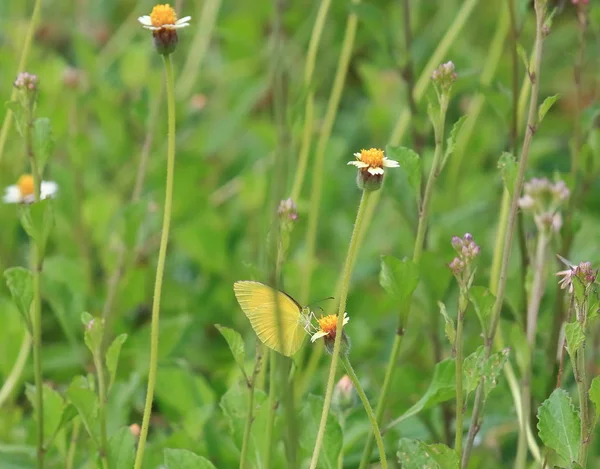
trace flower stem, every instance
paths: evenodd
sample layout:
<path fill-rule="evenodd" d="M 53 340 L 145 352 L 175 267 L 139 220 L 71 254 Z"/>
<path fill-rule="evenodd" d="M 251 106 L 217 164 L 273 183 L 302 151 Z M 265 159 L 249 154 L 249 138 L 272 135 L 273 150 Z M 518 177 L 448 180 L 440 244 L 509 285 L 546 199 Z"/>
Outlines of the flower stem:
<path fill-rule="evenodd" d="M 349 288 L 351 276 L 358 252 L 358 235 L 364 222 L 367 203 L 372 192 L 367 191 L 363 191 L 359 206 L 351 239 L 343 269 L 339 306 L 337 316 L 336 334 L 334 346 L 321 417 L 312 457 L 310 465 L 310 469 L 316 469 L 325 431 L 326 423 L 330 407 L 334 385 L 337 366 L 340 354 L 341 345 L 341 341 L 343 334 L 343 320 Z"/>
<path fill-rule="evenodd" d="M 352 382 L 362 402 L 368 417 L 371 424 L 372 430 L 376 440 L 379 451 L 381 462 L 381 469 L 387 469 L 388 466 L 382 437 L 374 412 L 364 391 L 347 356 L 343 354 L 341 360 L 345 367 L 346 371 Z"/>
<path fill-rule="evenodd" d="M 72 469 L 74 465 L 74 461 L 75 457 L 77 444 L 79 439 L 79 435 L 81 426 L 81 420 L 77 416 L 74 420 L 69 447 L 66 458 L 65 469 Z"/>
<path fill-rule="evenodd" d="M 305 108 L 305 114 L 303 132 L 295 177 L 290 197 L 296 202 L 301 193 L 305 177 L 308 159 L 310 151 L 313 132 L 314 120 L 314 100 L 313 77 L 318 50 L 327 15 L 331 4 L 331 0 L 321 0 L 319 8 L 309 43 L 304 78 L 304 86 L 307 93 Z"/>
<path fill-rule="evenodd" d="M 438 121 L 435 126 L 435 151 L 432 165 L 419 211 L 419 218 L 412 262 L 419 264 L 423 250 L 426 230 L 428 225 L 429 209 L 433 193 L 433 189 L 441 170 L 441 164 L 443 157 L 443 141 L 446 113 L 448 105 L 448 99 L 447 95 L 441 95 L 440 108 Z M 405 323 L 402 314 L 399 323 L 388 362 L 379 400 L 376 409 L 376 417 L 379 424 L 386 406 L 392 380 L 404 336 Z M 359 469 L 365 469 L 369 463 L 373 445 L 373 434 L 369 433 L 362 455 Z"/>
<path fill-rule="evenodd" d="M 530 80 L 532 85 L 526 129 L 517 176 L 514 186 L 505 234 L 500 271 L 496 293 L 496 299 L 492 309 L 490 331 L 489 335 L 485 340 L 485 353 L 487 358 L 491 353 L 500 316 L 501 308 L 503 304 L 513 237 L 517 218 L 518 206 L 518 200 L 523 186 L 524 178 L 531 142 L 536 129 L 538 100 L 543 42 L 543 25 L 546 8 L 545 2 L 536 0 L 535 4 L 536 18 L 536 33 L 533 70 L 529 71 Z M 470 457 L 473 442 L 480 425 L 480 420 L 484 402 L 483 387 L 480 383 L 477 389 L 466 446 L 462 458 L 462 469 L 467 468 Z"/>
<path fill-rule="evenodd" d="M 102 362 L 101 347 L 93 355 L 94 365 L 96 369 L 98 380 L 98 393 L 99 395 L 98 416 L 100 428 L 100 446 L 99 451 L 103 469 L 108 469 L 108 449 L 107 442 L 106 409 L 107 398 L 106 393 L 106 384 L 104 368 Z"/>
<path fill-rule="evenodd" d="M 275 412 L 277 407 L 276 392 L 276 365 L 278 356 L 276 352 L 270 349 L 269 354 L 269 384 L 268 407 L 267 428 L 265 452 L 265 469 L 270 469 L 273 451 L 273 437 L 275 417 Z"/>
<path fill-rule="evenodd" d="M 464 318 L 468 302 L 468 289 L 461 287 L 458 302 L 458 311 L 456 333 L 454 347 L 455 368 L 456 388 L 456 396 L 455 441 L 455 451 L 459 457 L 462 453 L 463 431 L 463 420 L 465 408 L 463 393 L 463 338 Z M 470 274 L 465 277 L 469 278 Z"/>
<path fill-rule="evenodd" d="M 546 228 L 541 228 L 538 233 L 533 283 L 527 311 L 527 328 L 526 332 L 529 351 L 529 355 L 526 367 L 523 372 L 523 376 L 521 382 L 521 410 L 518 443 L 515 464 L 515 469 L 525 469 L 527 465 L 527 433 L 531 410 L 531 391 L 532 369 L 533 352 L 535 347 L 535 336 L 540 303 L 544 292 L 545 280 L 544 270 L 545 272 L 546 249 L 549 241 L 549 237 Z"/>
<path fill-rule="evenodd" d="M 31 46 L 32 39 L 39 20 L 42 0 L 36 0 L 34 6 L 22 51 L 18 66 L 18 73 L 23 72 L 26 66 Z M 12 122 L 13 117 L 13 113 L 11 109 L 7 107 L 4 121 L 0 133 L 0 162 L 2 159 L 3 153 Z M 10 101 L 14 101 L 17 96 L 17 89 L 13 88 Z"/>
<path fill-rule="evenodd" d="M 351 12 L 348 16 L 344 38 L 332 89 L 317 146 L 312 179 L 313 183 L 306 239 L 306 258 L 302 280 L 300 300 L 302 304 L 307 304 L 314 264 L 314 256 L 316 245 L 317 228 L 322 196 L 324 175 L 323 171 L 325 155 L 342 94 L 349 65 L 357 29 L 358 19 L 357 15 Z M 352 4 L 358 4 L 361 0 L 352 0 Z"/>
<path fill-rule="evenodd" d="M 581 437 L 579 452 L 579 464 L 584 468 L 586 467 L 591 433 L 591 426 L 587 392 L 588 387 L 587 382 L 587 369 L 585 357 L 585 341 L 579 348 L 576 353 L 576 364 L 574 365 L 575 375 L 580 403 Z"/>
<path fill-rule="evenodd" d="M 16 360 L 8 376 L 0 389 L 0 408 L 1 408 L 17 385 L 22 375 L 30 353 L 32 342 L 31 333 L 26 328 L 22 343 Z"/>
<path fill-rule="evenodd" d="M 168 241 L 172 207 L 175 154 L 175 115 L 174 82 L 171 55 L 162 56 L 165 68 L 168 111 L 168 146 L 166 180 L 164 215 L 156 273 L 153 304 L 152 308 L 151 331 L 150 358 L 147 392 L 142 424 L 136 456 L 134 469 L 141 469 L 143 460 L 151 413 L 157 371 L 159 336 L 159 320 L 162 286 Z"/>
<path fill-rule="evenodd" d="M 42 469 L 44 466 L 44 458 L 45 454 L 44 445 L 44 431 L 43 386 L 42 355 L 41 304 L 41 273 L 43 260 L 41 249 L 37 246 L 33 246 L 33 294 L 32 315 L 33 337 L 34 377 L 36 391 L 37 433 L 37 468 Z"/>
<path fill-rule="evenodd" d="M 247 454 L 250 440 L 251 428 L 254 418 L 254 397 L 257 377 L 260 371 L 262 363 L 262 352 L 263 348 L 261 344 L 257 344 L 256 349 L 256 355 L 254 369 L 252 376 L 245 381 L 248 388 L 249 395 L 248 396 L 248 413 L 245 426 L 240 458 L 240 469 L 245 469 L 247 461 Z M 270 454 L 269 446 L 266 447 Z"/>

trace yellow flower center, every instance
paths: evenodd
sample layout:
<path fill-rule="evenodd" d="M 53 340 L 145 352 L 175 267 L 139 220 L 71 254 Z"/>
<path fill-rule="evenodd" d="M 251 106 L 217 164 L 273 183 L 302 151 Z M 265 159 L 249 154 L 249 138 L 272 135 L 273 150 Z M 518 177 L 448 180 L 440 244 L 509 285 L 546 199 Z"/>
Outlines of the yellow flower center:
<path fill-rule="evenodd" d="M 317 320 L 321 331 L 327 333 L 331 338 L 335 338 L 336 331 L 337 325 L 337 315 L 328 315 Z"/>
<path fill-rule="evenodd" d="M 29 196 L 34 193 L 34 181 L 32 175 L 24 174 L 18 179 L 17 185 L 20 191 L 22 197 Z"/>
<path fill-rule="evenodd" d="M 177 20 L 177 16 L 175 10 L 168 4 L 163 4 L 154 6 L 150 16 L 153 27 L 161 27 L 165 25 L 174 25 Z"/>
<path fill-rule="evenodd" d="M 371 167 L 383 167 L 383 162 L 384 154 L 383 150 L 378 149 L 372 148 L 368 150 L 363 149 L 361 150 L 360 159 L 363 162 L 367 164 Z"/>

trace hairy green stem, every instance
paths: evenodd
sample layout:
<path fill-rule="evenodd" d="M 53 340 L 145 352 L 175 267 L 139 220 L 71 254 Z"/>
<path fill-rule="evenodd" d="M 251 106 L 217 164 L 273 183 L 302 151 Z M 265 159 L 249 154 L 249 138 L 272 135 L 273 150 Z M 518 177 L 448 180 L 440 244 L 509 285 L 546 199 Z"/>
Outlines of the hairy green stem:
<path fill-rule="evenodd" d="M 19 61 L 17 73 L 24 72 L 28 58 L 34 33 L 39 21 L 42 0 L 35 0 L 35 2 L 28 28 L 26 33 L 25 40 Z M 7 107 L 4 121 L 0 133 L 0 161 L 1 161 L 13 118 L 13 113 L 11 109 Z M 14 101 L 16 99 L 18 90 L 14 87 L 11 96 L 10 101 Z"/>
<path fill-rule="evenodd" d="M 313 185 L 311 197 L 306 238 L 306 249 L 304 271 L 302 277 L 300 300 L 302 304 L 306 304 L 310 289 L 314 263 L 318 222 L 320 210 L 324 178 L 325 155 L 335 120 L 346 78 L 355 39 L 358 21 L 357 15 L 351 11 L 348 18 L 340 55 L 332 89 L 316 150 L 312 179 Z M 358 4 L 361 0 L 352 0 L 352 4 Z"/>
<path fill-rule="evenodd" d="M 543 25 L 546 9 L 545 1 L 536 0 L 535 4 L 536 16 L 536 35 L 534 51 L 534 63 L 533 70 L 529 71 L 529 78 L 532 84 L 528 115 L 525 134 L 517 176 L 512 194 L 508 221 L 505 233 L 501 266 L 495 302 L 492 309 L 490 331 L 489 335 L 485 340 L 485 353 L 488 358 L 491 353 L 504 299 L 511 250 L 518 209 L 518 200 L 522 190 L 531 142 L 536 129 L 539 87 L 543 42 Z M 462 468 L 465 469 L 468 465 L 475 436 L 479 429 L 484 400 L 483 387 L 480 383 L 477 389 L 467 441 L 462 460 Z"/>
<path fill-rule="evenodd" d="M 455 405 L 456 409 L 455 430 L 455 451 L 459 457 L 462 453 L 463 431 L 463 420 L 465 409 L 463 390 L 463 340 L 464 318 L 468 303 L 468 290 L 461 285 L 458 303 L 458 310 L 456 332 L 454 347 L 455 368 L 456 390 L 456 398 Z M 470 274 L 464 277 L 469 278 Z"/>
<path fill-rule="evenodd" d="M 98 416 L 100 428 L 100 444 L 99 451 L 103 469 L 108 469 L 108 457 L 106 408 L 107 402 L 105 373 L 102 361 L 102 354 L 101 349 L 94 351 L 93 355 L 94 365 L 96 369 L 98 380 L 98 392 L 99 396 L 98 412 Z"/>
<path fill-rule="evenodd" d="M 346 371 L 352 382 L 356 391 L 360 398 L 371 424 L 372 430 L 376 440 L 380 456 L 381 466 L 382 469 L 387 469 L 388 465 L 381 433 L 374 412 L 355 372 L 348 359 L 347 355 L 342 354 L 341 360 L 345 367 Z"/>
<path fill-rule="evenodd" d="M 419 264 L 422 255 L 429 218 L 429 209 L 435 184 L 440 173 L 443 156 L 443 143 L 445 123 L 449 97 L 445 94 L 440 96 L 440 110 L 437 122 L 434 126 L 435 132 L 435 151 L 433 161 L 419 210 L 419 218 L 412 260 L 415 264 Z M 376 421 L 380 424 L 386 406 L 393 374 L 395 369 L 404 336 L 405 320 L 401 315 L 388 363 L 380 396 L 376 409 Z M 373 447 L 373 434 L 369 433 L 362 455 L 359 469 L 365 469 L 369 463 Z"/>
<path fill-rule="evenodd" d="M 248 396 L 248 413 L 245 426 L 240 457 L 240 469 L 245 469 L 247 466 L 247 456 L 250 440 L 251 428 L 254 418 L 254 399 L 257 377 L 260 371 L 262 364 L 262 353 L 263 347 L 261 344 L 257 344 L 256 349 L 256 353 L 254 369 L 251 377 L 246 379 L 246 384 L 248 388 L 249 395 Z M 268 445 L 267 450 L 270 454 L 270 448 Z"/>
<path fill-rule="evenodd" d="M 276 367 L 278 356 L 276 352 L 270 349 L 269 354 L 269 384 L 267 425 L 265 445 L 265 468 L 270 469 L 271 467 L 272 456 L 274 448 L 273 440 L 275 417 L 276 410 L 278 405 L 276 398 Z"/>
<path fill-rule="evenodd" d="M 334 345 L 322 412 L 316 440 L 310 465 L 310 469 L 316 469 L 326 427 L 326 423 L 329 412 L 334 385 L 337 366 L 340 354 L 343 331 L 343 320 L 350 283 L 351 276 L 358 253 L 358 240 L 360 231 L 365 218 L 365 214 L 368 200 L 372 192 L 363 190 L 349 247 L 343 269 L 342 281 L 339 298 L 339 305 L 337 315 L 336 335 Z"/>
<path fill-rule="evenodd" d="M 32 315 L 33 337 L 34 380 L 35 381 L 36 393 L 37 433 L 37 468 L 42 469 L 44 466 L 44 458 L 45 454 L 44 443 L 44 431 L 43 386 L 42 353 L 42 337 L 41 294 L 41 274 L 43 262 L 42 252 L 39 246 L 32 246 L 33 256 L 33 292 Z M 36 182 L 37 190 L 39 195 L 39 181 Z"/>
<path fill-rule="evenodd" d="M 141 469 L 144 455 L 145 447 L 150 421 L 157 371 L 159 336 L 159 317 L 163 278 L 165 267 L 172 208 L 175 155 L 175 108 L 173 72 L 171 55 L 162 56 L 165 68 L 168 112 L 168 144 L 166 177 L 165 200 L 162 229 L 156 273 L 152 311 L 151 326 L 150 358 L 147 391 L 143 417 L 134 469 Z"/>
<path fill-rule="evenodd" d="M 579 348 L 576 353 L 576 363 L 574 367 L 577 386 L 580 404 L 580 417 L 581 421 L 580 426 L 581 438 L 579 450 L 579 463 L 581 467 L 585 468 L 587 463 L 589 444 L 591 437 L 591 428 L 590 416 L 587 392 L 588 388 L 587 371 L 587 366 L 585 358 L 585 341 Z"/>
<path fill-rule="evenodd" d="M 545 271 L 546 251 L 549 240 L 549 234 L 545 227 L 540 227 L 538 234 L 535 263 L 534 268 L 534 277 L 527 310 L 526 331 L 527 341 L 529 353 L 527 364 L 523 372 L 523 376 L 521 382 L 521 413 L 519 429 L 519 433 L 515 463 L 515 469 L 526 469 L 527 465 L 527 433 L 531 411 L 531 389 L 533 353 L 535 348 L 535 337 L 537 329 L 537 322 L 541 300 L 544 293 L 545 281 Z"/>
<path fill-rule="evenodd" d="M 69 447 L 67 452 L 65 465 L 65 469 L 73 469 L 77 445 L 79 439 L 79 435 L 81 427 L 81 419 L 78 417 L 76 417 L 73 422 L 73 427 L 70 440 Z"/>

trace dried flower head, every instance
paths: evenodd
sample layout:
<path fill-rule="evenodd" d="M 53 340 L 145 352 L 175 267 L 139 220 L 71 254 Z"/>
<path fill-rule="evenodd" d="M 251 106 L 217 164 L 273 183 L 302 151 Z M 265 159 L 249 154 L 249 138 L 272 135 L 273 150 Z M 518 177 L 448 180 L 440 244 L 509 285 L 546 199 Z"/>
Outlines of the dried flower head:
<path fill-rule="evenodd" d="M 559 281 L 560 288 L 568 290 L 569 293 L 573 293 L 574 289 L 574 284 L 573 286 L 574 279 L 578 279 L 585 287 L 592 285 L 596 280 L 598 273 L 598 269 L 594 270 L 590 261 L 581 262 L 579 265 L 572 264 L 560 255 L 556 256 L 569 268 L 556 273 L 557 276 L 562 277 Z"/>
<path fill-rule="evenodd" d="M 383 182 L 384 172 L 384 168 L 388 168 L 399 167 L 399 163 L 395 160 L 391 160 L 384 156 L 384 151 L 380 149 L 372 148 L 368 150 L 362 149 L 360 152 L 354 153 L 355 160 L 348 162 L 348 165 L 354 165 L 359 169 L 357 179 L 357 183 L 360 189 L 374 191 L 379 189 Z"/>
<path fill-rule="evenodd" d="M 448 93 L 453 85 L 457 78 L 455 70 L 454 62 L 450 61 L 449 62 L 442 64 L 436 69 L 432 73 L 431 78 L 434 83 L 441 93 Z"/>
<path fill-rule="evenodd" d="M 15 203 L 24 204 L 34 203 L 35 199 L 35 195 L 34 180 L 31 174 L 24 174 L 19 179 L 16 184 L 6 187 L 4 196 L 3 197 L 3 202 L 9 204 Z M 55 196 L 58 191 L 58 186 L 55 182 L 47 181 L 42 181 L 40 189 L 40 198 L 44 199 Z"/>
<path fill-rule="evenodd" d="M 151 30 L 153 33 L 154 43 L 158 52 L 163 55 L 170 55 L 175 49 L 178 41 L 177 30 L 189 26 L 190 16 L 178 19 L 175 10 L 168 4 L 155 5 L 150 15 L 139 17 L 138 21 L 142 24 L 144 28 Z"/>

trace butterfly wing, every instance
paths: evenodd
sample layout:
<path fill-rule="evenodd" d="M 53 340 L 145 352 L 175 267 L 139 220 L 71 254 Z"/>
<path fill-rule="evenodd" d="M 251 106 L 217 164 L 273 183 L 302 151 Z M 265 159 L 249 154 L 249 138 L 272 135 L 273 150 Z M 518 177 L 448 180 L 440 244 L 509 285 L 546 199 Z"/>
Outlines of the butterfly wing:
<path fill-rule="evenodd" d="M 296 301 L 286 294 L 261 283 L 252 281 L 239 281 L 234 283 L 234 292 L 240 306 L 249 320 L 256 334 L 263 343 L 272 349 L 286 356 L 290 356 L 296 353 L 302 344 L 305 335 L 302 325 L 299 320 L 302 308 Z M 277 328 L 277 306 L 280 313 L 282 330 L 281 335 L 282 343 Z"/>

